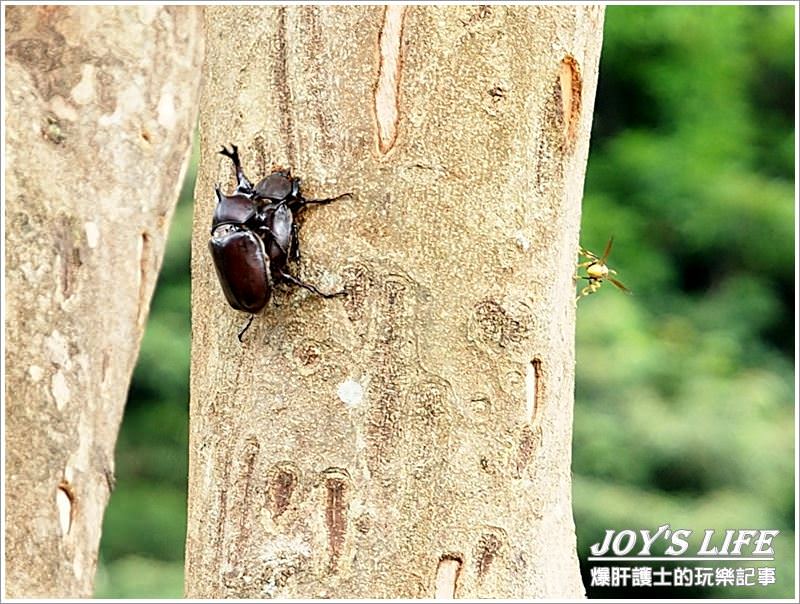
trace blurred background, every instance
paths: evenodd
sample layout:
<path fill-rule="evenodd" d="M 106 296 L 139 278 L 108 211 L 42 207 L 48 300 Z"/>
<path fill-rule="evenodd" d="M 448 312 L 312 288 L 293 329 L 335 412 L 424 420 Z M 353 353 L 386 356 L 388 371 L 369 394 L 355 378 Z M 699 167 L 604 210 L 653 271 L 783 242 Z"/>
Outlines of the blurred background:
<path fill-rule="evenodd" d="M 590 597 L 792 597 L 794 582 L 794 298 L 796 290 L 794 248 L 794 9 L 790 6 L 608 6 L 583 211 L 581 245 L 599 254 L 612 233 L 616 240 L 608 262 L 634 294 L 625 296 L 608 284 L 578 305 L 574 461 L 574 508 L 584 579 Z M 96 595 L 102 597 L 181 597 L 185 530 L 190 339 L 190 235 L 196 152 L 176 213 L 117 448 L 117 484 L 105 517 Z M 656 528 L 665 523 L 702 534 L 705 529 L 776 529 L 776 584 L 767 587 L 611 589 L 589 587 L 588 549 L 610 529 Z"/>

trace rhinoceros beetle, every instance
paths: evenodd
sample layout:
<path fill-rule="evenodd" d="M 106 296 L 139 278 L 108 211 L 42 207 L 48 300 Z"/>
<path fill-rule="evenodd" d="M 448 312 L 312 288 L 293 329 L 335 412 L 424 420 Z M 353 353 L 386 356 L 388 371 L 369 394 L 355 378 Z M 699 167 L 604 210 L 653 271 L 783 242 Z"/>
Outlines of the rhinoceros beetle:
<path fill-rule="evenodd" d="M 345 294 L 341 292 L 325 293 L 287 272 L 288 259 L 299 260 L 298 226 L 294 216 L 311 204 L 326 204 L 352 194 L 348 193 L 324 199 L 305 199 L 300 191 L 300 179 L 292 177 L 289 170 L 275 170 L 254 186 L 244 174 L 236 145 L 232 144 L 230 152 L 224 145 L 219 153 L 231 159 L 236 171 L 237 187 L 231 196 L 222 193 L 218 184 L 215 188 L 217 202 L 213 216 L 209 246 L 219 281 L 228 303 L 236 310 L 251 313 L 249 320 L 237 335 L 240 341 L 252 322 L 254 315 L 266 306 L 270 299 L 275 282 L 279 281 L 302 287 L 324 298 Z"/>

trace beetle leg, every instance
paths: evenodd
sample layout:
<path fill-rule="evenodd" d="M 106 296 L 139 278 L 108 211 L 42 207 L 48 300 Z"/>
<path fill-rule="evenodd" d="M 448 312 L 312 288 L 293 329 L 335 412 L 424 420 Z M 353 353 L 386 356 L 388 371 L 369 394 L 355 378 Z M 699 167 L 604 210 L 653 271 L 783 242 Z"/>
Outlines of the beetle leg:
<path fill-rule="evenodd" d="M 330 298 L 342 295 L 346 295 L 346 292 L 342 291 L 330 293 L 324 293 L 311 284 L 306 283 L 295 277 L 283 271 L 279 271 L 278 274 L 282 279 L 296 285 L 304 288 L 324 298 Z"/>
<path fill-rule="evenodd" d="M 295 261 L 299 262 L 301 258 L 300 253 L 298 232 L 299 234 L 299 226 L 297 222 L 292 223 L 292 232 L 291 249 L 290 258 Z"/>
<path fill-rule="evenodd" d="M 219 153 L 231 159 L 235 167 L 237 179 L 237 186 L 236 193 L 252 194 L 253 190 L 253 185 L 244 174 L 238 153 L 237 145 L 231 144 L 232 151 L 228 151 L 224 145 Z"/>
<path fill-rule="evenodd" d="M 324 205 L 340 199 L 346 197 L 352 197 L 352 193 L 345 193 L 334 197 L 321 199 L 307 199 L 300 197 L 296 203 L 296 208 L 291 208 L 296 211 L 299 210 L 308 205 Z"/>
<path fill-rule="evenodd" d="M 250 314 L 250 316 L 246 324 L 242 327 L 237 336 L 240 343 L 243 343 L 243 336 L 250 326 L 253 320 L 255 315 L 254 314 Z"/>
<path fill-rule="evenodd" d="M 270 239 L 275 240 L 275 236 L 272 230 L 268 226 L 264 225 L 259 225 L 254 229 L 258 231 L 260 236 L 265 243 Z"/>

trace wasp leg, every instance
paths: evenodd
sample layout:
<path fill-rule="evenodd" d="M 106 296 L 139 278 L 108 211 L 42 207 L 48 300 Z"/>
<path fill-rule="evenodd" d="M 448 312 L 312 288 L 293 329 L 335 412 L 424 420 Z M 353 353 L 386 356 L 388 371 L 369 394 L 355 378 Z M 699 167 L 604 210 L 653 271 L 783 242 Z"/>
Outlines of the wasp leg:
<path fill-rule="evenodd" d="M 588 285 L 583 288 L 579 294 L 576 299 L 576 304 L 583 297 L 590 295 L 594 293 L 599 289 L 602 284 L 601 282 L 597 280 L 590 277 L 581 276 L 579 278 L 588 280 L 589 281 Z"/>
<path fill-rule="evenodd" d="M 238 153 L 237 145 L 231 144 L 232 151 L 228 151 L 224 145 L 219 153 L 231 159 L 235 167 L 237 179 L 237 184 L 236 193 L 246 194 L 248 195 L 253 193 L 253 185 L 244 174 Z"/>
<path fill-rule="evenodd" d="M 339 296 L 346 295 L 345 291 L 326 293 L 321 291 L 313 285 L 306 283 L 299 279 L 283 271 L 281 271 L 277 274 L 284 280 L 295 285 L 302 287 L 324 298 L 331 298 Z"/>
<path fill-rule="evenodd" d="M 237 336 L 240 343 L 243 343 L 243 338 L 244 334 L 249 328 L 253 321 L 255 315 L 251 314 L 246 324 L 242 327 Z"/>

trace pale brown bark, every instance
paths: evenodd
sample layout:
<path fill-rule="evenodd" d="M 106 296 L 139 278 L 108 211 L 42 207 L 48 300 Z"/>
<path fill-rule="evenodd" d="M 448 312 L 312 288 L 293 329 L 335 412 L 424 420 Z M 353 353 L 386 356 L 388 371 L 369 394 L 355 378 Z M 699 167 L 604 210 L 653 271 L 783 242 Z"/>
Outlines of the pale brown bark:
<path fill-rule="evenodd" d="M 113 484 L 114 446 L 132 372 L 164 248 L 164 241 L 188 158 L 196 111 L 202 44 L 202 12 L 197 8 L 42 6 L 6 7 L 5 185 L 6 301 L 5 466 L 6 573 L 5 594 L 10 597 L 88 597 L 92 594 L 103 513 Z"/>
<path fill-rule="evenodd" d="M 602 8 L 596 7 L 367 7 L 219 8 L 207 10 L 207 52 L 193 251 L 193 332 L 189 514 L 186 591 L 189 597 L 581 597 L 570 496 L 570 449 L 573 394 L 574 275 L 582 191 L 601 41 Z M 239 145 L 246 171 L 255 181 L 275 163 L 291 166 L 313 198 L 353 191 L 354 197 L 307 211 L 301 235 L 303 262 L 294 271 L 327 289 L 347 288 L 347 299 L 323 300 L 281 285 L 240 344 L 235 334 L 247 317 L 226 306 L 207 248 L 216 181 L 233 188 L 231 164 L 215 151 L 231 142 Z"/>

